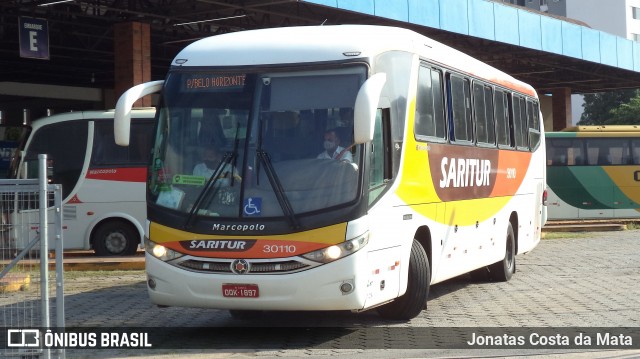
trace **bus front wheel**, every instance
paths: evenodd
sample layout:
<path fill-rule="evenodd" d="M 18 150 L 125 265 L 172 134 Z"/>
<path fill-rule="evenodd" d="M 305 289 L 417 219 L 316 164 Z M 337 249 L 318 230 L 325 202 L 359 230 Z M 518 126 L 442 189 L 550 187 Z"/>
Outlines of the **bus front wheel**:
<path fill-rule="evenodd" d="M 515 271 L 516 262 L 515 255 L 515 237 L 512 225 L 510 222 L 507 229 L 507 236 L 505 248 L 505 257 L 500 261 L 489 266 L 489 271 L 491 278 L 496 281 L 505 282 L 510 280 Z"/>
<path fill-rule="evenodd" d="M 414 239 L 412 245 L 410 257 L 407 288 L 405 294 L 391 302 L 378 308 L 378 312 L 383 318 L 395 320 L 409 320 L 419 315 L 426 307 L 430 283 L 430 270 L 428 257 L 424 249 L 420 243 Z"/>
<path fill-rule="evenodd" d="M 93 247 L 96 255 L 101 256 L 132 255 L 137 251 L 139 241 L 137 233 L 134 230 L 131 225 L 121 221 L 110 221 L 100 225 L 98 229 L 95 232 L 93 238 Z"/>

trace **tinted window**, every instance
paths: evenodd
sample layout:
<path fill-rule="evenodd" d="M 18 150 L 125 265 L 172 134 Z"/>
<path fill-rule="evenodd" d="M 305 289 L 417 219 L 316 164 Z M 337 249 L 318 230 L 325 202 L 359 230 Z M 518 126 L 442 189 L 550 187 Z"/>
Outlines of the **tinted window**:
<path fill-rule="evenodd" d="M 470 88 L 469 81 L 466 79 L 452 75 L 450 78 L 450 98 L 453 127 L 453 141 L 472 141 L 473 139 L 471 116 L 471 109 Z"/>
<path fill-rule="evenodd" d="M 440 71 L 435 70 L 424 67 L 420 67 L 416 102 L 415 133 L 417 137 L 425 136 L 430 137 L 445 138 L 446 129 L 444 112 L 442 82 L 442 75 Z"/>
<path fill-rule="evenodd" d="M 385 187 L 386 179 L 390 178 L 389 157 L 388 149 L 390 148 L 389 142 L 389 111 L 378 109 L 375 123 L 373 140 L 370 145 L 371 149 L 369 176 L 369 204 L 371 204 L 380 197 Z"/>
<path fill-rule="evenodd" d="M 510 146 L 510 137 L 508 111 L 508 105 L 507 94 L 500 90 L 495 91 L 494 101 L 495 105 L 494 109 L 496 125 L 496 136 L 498 145 L 503 147 Z"/>
<path fill-rule="evenodd" d="M 527 125 L 527 121 L 526 106 L 524 98 L 517 96 L 513 96 L 513 108 L 514 130 L 515 143 L 517 147 L 522 149 L 528 146 L 528 142 L 526 134 L 528 129 Z"/>
<path fill-rule="evenodd" d="M 130 146 L 120 146 L 115 143 L 114 136 L 113 121 L 109 120 L 101 121 L 95 121 L 94 129 L 94 144 L 92 156 L 92 165 L 98 166 L 129 165 L 146 165 L 148 160 L 152 142 L 153 130 L 153 122 L 149 120 L 132 119 L 131 125 Z"/>
<path fill-rule="evenodd" d="M 527 101 L 527 112 L 529 128 L 529 142 L 532 149 L 534 149 L 539 145 L 540 139 L 541 134 L 540 129 L 539 106 L 537 102 Z"/>
<path fill-rule="evenodd" d="M 632 153 L 632 163 L 635 164 L 640 164 L 640 139 L 633 139 L 632 141 L 631 139 Z"/>
<path fill-rule="evenodd" d="M 595 139 L 591 138 L 586 140 L 588 164 L 602 166 L 627 164 L 631 159 L 628 142 L 623 139 L 617 138 L 605 138 Z"/>
<path fill-rule="evenodd" d="M 84 162 L 86 152 L 88 127 L 87 121 L 70 121 L 44 126 L 34 133 L 33 138 L 27 149 L 26 158 L 29 178 L 37 178 L 38 175 L 37 170 L 38 154 L 47 154 L 48 160 L 52 160 L 53 173 L 51 177 L 52 182 L 61 184 L 63 191 L 63 197 L 67 197 L 75 185 L 81 173 Z"/>
<path fill-rule="evenodd" d="M 562 166 L 585 165 L 585 159 L 586 159 L 583 141 L 576 139 L 554 138 L 549 138 L 547 141 L 547 166 Z"/>
<path fill-rule="evenodd" d="M 495 144 L 493 101 L 492 88 L 490 87 L 476 82 L 473 87 L 474 105 L 474 111 L 476 123 L 476 138 L 478 143 L 485 144 Z"/>

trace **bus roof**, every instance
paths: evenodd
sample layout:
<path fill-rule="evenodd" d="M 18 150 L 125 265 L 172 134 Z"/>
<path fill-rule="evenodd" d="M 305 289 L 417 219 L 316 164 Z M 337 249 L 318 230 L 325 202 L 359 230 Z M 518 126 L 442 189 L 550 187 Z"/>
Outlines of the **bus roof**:
<path fill-rule="evenodd" d="M 640 137 L 640 126 L 636 125 L 611 125 L 607 126 L 579 126 L 569 127 L 557 132 L 546 132 L 545 135 L 548 138 L 588 138 L 621 137 Z"/>
<path fill-rule="evenodd" d="M 199 40 L 185 47 L 175 58 L 172 63 L 173 67 L 199 66 L 220 67 L 233 66 L 237 67 L 282 64 L 312 63 L 371 58 L 388 51 L 404 51 L 419 54 L 422 58 L 436 62 L 535 97 L 536 93 L 532 87 L 488 65 L 465 54 L 408 29 L 393 27 L 369 25 L 332 25 L 324 26 L 284 27 L 242 31 L 213 36 Z"/>
<path fill-rule="evenodd" d="M 640 132 L 640 126 L 636 125 L 602 125 L 600 126 L 575 126 L 566 128 L 561 131 L 564 132 L 583 132 L 587 133 L 592 132 L 592 133 L 607 132 Z"/>
<path fill-rule="evenodd" d="M 115 110 L 112 109 L 108 110 L 77 111 L 56 114 L 49 116 L 36 119 L 32 121 L 31 126 L 35 128 L 54 123 L 79 120 L 84 119 L 113 119 L 114 117 Z M 155 114 L 155 108 L 134 108 L 132 111 L 132 118 L 152 118 Z"/>

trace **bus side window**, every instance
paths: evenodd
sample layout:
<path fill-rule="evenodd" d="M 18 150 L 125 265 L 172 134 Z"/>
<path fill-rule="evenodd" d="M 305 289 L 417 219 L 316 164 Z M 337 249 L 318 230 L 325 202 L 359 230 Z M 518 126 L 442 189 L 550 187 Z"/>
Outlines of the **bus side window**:
<path fill-rule="evenodd" d="M 130 145 L 125 147 L 117 145 L 114 140 L 113 121 L 94 121 L 94 141 L 92 153 L 91 165 L 100 167 L 117 165 L 118 166 L 146 165 L 149 159 L 154 126 L 152 121 L 139 119 L 134 119 L 131 124 L 131 137 Z"/>
<path fill-rule="evenodd" d="M 129 158 L 129 162 L 132 164 L 147 164 L 149 160 L 152 142 L 154 134 L 154 125 L 152 121 L 141 121 L 139 120 L 131 125 L 131 140 Z"/>
<path fill-rule="evenodd" d="M 513 131 L 515 142 L 516 147 L 521 150 L 528 149 L 528 143 L 526 134 L 527 132 L 527 120 L 526 103 L 523 97 L 513 95 L 513 115 L 514 131 Z"/>
<path fill-rule="evenodd" d="M 128 156 L 129 147 L 118 146 L 115 142 L 114 136 L 113 125 L 113 121 L 104 121 L 96 120 L 94 123 L 94 141 L 92 152 L 92 157 L 91 164 L 99 166 L 110 165 L 125 162 Z"/>
<path fill-rule="evenodd" d="M 507 94 L 502 91 L 503 90 L 496 89 L 494 96 L 494 110 L 496 126 L 496 135 L 498 146 L 502 148 L 510 147 L 509 123 L 508 114 L 509 108 L 507 98 Z"/>
<path fill-rule="evenodd" d="M 390 113 L 390 109 L 378 109 L 377 113 L 373 140 L 370 145 L 371 146 L 369 178 L 369 205 L 373 204 L 385 190 L 387 182 L 392 176 L 391 156 Z"/>
<path fill-rule="evenodd" d="M 640 164 L 640 139 L 634 139 L 632 140 L 631 141 L 631 149 L 632 159 L 631 163 L 636 164 L 636 165 Z"/>
<path fill-rule="evenodd" d="M 495 145 L 495 130 L 494 121 L 492 87 L 474 81 L 473 88 L 473 98 L 476 129 L 476 139 L 479 144 L 490 145 Z"/>
<path fill-rule="evenodd" d="M 25 158 L 25 162 L 33 163 L 37 164 L 37 158 L 38 154 L 47 154 L 49 160 L 53 160 L 53 171 L 52 182 L 62 184 L 63 198 L 67 198 L 77 183 L 80 177 L 85 159 L 88 135 L 88 125 L 87 121 L 68 121 L 49 125 L 43 127 L 35 133 L 27 151 Z M 37 178 L 37 171 L 28 173 L 29 178 Z"/>
<path fill-rule="evenodd" d="M 421 139 L 427 137 L 445 140 L 446 126 L 444 112 L 444 97 L 442 87 L 442 75 L 440 71 L 421 66 L 419 72 L 418 87 L 417 91 L 415 121 L 415 132 L 416 138 Z"/>
<path fill-rule="evenodd" d="M 472 124 L 470 86 L 468 79 L 454 75 L 450 75 L 449 80 L 450 112 L 452 116 L 452 121 L 449 123 L 453 124 L 453 137 L 451 140 L 455 142 L 470 143 L 473 141 L 473 128 Z"/>
<path fill-rule="evenodd" d="M 540 132 L 539 106 L 537 102 L 527 100 L 526 103 L 527 109 L 528 127 L 528 131 L 530 147 L 532 151 L 536 149 L 540 142 L 541 133 Z"/>

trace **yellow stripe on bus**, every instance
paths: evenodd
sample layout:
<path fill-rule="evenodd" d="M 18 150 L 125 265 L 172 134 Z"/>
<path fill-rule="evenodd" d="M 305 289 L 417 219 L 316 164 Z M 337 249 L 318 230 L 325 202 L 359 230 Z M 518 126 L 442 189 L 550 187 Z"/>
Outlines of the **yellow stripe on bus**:
<path fill-rule="evenodd" d="M 251 239 L 275 241 L 289 241 L 294 240 L 300 242 L 331 244 L 339 243 L 345 240 L 346 230 L 346 223 L 341 223 L 329 226 L 306 231 L 280 235 L 207 235 L 195 233 L 191 233 L 177 229 L 172 228 L 152 222 L 150 225 L 150 235 L 156 243 L 178 242 L 178 241 L 201 240 L 238 239 Z"/>
<path fill-rule="evenodd" d="M 635 172 L 637 172 L 637 166 L 603 166 L 602 168 L 612 180 L 621 192 L 630 199 L 636 203 L 640 203 L 640 182 L 636 181 L 635 176 Z"/>

